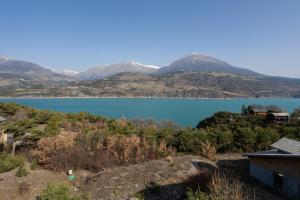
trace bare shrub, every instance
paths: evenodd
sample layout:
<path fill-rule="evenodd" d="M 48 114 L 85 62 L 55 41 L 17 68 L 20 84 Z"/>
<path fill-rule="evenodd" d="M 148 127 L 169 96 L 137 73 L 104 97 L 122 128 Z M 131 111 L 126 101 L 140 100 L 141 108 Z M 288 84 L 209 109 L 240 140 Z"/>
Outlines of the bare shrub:
<path fill-rule="evenodd" d="M 216 153 L 216 149 L 214 145 L 213 145 L 209 142 L 204 142 L 203 144 L 202 142 L 200 154 L 201 155 L 207 158 L 212 160 L 213 159 L 215 158 Z"/>
<path fill-rule="evenodd" d="M 38 163 L 52 169 L 57 170 L 64 169 L 65 165 L 67 165 L 71 151 L 74 146 L 74 140 L 75 136 L 76 135 L 72 134 L 63 133 L 52 137 L 49 137 L 40 139 L 37 145 L 37 148 L 33 150 L 33 156 L 37 158 Z"/>
<path fill-rule="evenodd" d="M 154 150 L 148 143 L 144 138 L 141 138 L 135 135 L 131 135 L 133 136 L 120 136 L 119 138 L 113 137 L 109 137 L 106 139 L 104 148 L 108 150 L 115 158 L 118 162 L 120 164 L 125 164 L 134 163 L 156 158 L 155 152 Z"/>
<path fill-rule="evenodd" d="M 158 147 L 158 151 L 161 156 L 166 156 L 170 155 L 174 156 L 176 152 L 176 149 L 175 148 L 170 146 L 168 147 L 166 142 L 164 141 L 166 140 L 162 140 L 162 142 L 161 140 Z"/>
<path fill-rule="evenodd" d="M 74 134 L 69 132 L 65 132 L 56 136 L 41 139 L 38 143 L 37 148 L 33 151 L 33 155 L 37 160 L 39 164 L 49 169 L 60 171 L 70 169 L 85 169 L 93 171 L 98 171 L 101 169 L 118 165 L 125 165 L 155 159 L 162 155 L 166 155 L 175 154 L 175 149 L 167 147 L 166 143 L 163 140 L 157 147 L 154 145 L 150 145 L 145 138 L 134 135 L 128 136 L 110 136 L 106 137 L 103 133 L 97 131 L 93 133 L 88 133 Z"/>
<path fill-rule="evenodd" d="M 54 155 L 59 153 L 63 151 L 64 152 L 68 152 L 74 145 L 74 140 L 75 136 L 76 135 L 72 134 L 63 133 L 52 137 L 48 137 L 40 139 L 37 145 L 37 148 L 33 150 L 33 155 L 37 157 L 40 164 L 45 164 L 49 163 Z"/>
<path fill-rule="evenodd" d="M 255 199 L 255 193 L 253 188 L 241 182 L 239 178 L 230 173 L 222 173 L 218 171 L 216 171 L 212 178 L 210 183 L 209 186 L 211 194 L 209 195 L 213 198 L 211 199 L 226 200 L 230 199 L 233 200 L 251 200 Z"/>
<path fill-rule="evenodd" d="M 126 136 L 114 137 L 116 136 L 107 137 L 104 142 L 104 148 L 110 152 L 114 157 L 116 161 L 120 164 L 126 164 L 142 162 L 155 159 L 160 156 L 175 155 L 175 149 L 168 147 L 164 141 L 161 141 L 157 147 L 154 145 L 150 145 L 144 137 L 140 137 L 135 135 L 130 136 Z"/>
<path fill-rule="evenodd" d="M 236 176 L 235 176 L 233 172 L 229 171 L 209 171 L 203 170 L 196 175 L 188 178 L 184 183 L 187 190 L 186 196 L 187 194 L 188 199 L 199 199 L 199 197 L 206 197 L 203 199 L 220 200 L 255 200 L 255 191 L 253 187 L 243 182 Z"/>

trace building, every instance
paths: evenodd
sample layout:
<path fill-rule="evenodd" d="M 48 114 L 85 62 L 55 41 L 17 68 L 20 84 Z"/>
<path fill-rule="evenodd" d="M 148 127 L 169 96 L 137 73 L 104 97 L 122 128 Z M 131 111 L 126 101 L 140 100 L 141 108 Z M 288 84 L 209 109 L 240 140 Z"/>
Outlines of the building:
<path fill-rule="evenodd" d="M 288 197 L 292 199 L 300 199 L 300 142 L 298 141 L 286 138 L 283 138 L 271 145 L 272 150 L 250 153 L 245 154 L 245 156 L 248 156 L 250 160 L 250 168 L 249 166 L 250 175 L 262 182 L 268 186 L 282 193 Z"/>
<path fill-rule="evenodd" d="M 4 117 L 0 116 L 0 123 L 6 121 L 6 119 Z"/>
<path fill-rule="evenodd" d="M 289 121 L 289 117 L 290 117 L 289 113 L 270 113 L 268 114 L 268 118 L 271 122 L 278 123 L 285 123 Z"/>
<path fill-rule="evenodd" d="M 263 117 L 267 117 L 270 113 L 282 113 L 282 109 L 280 107 L 273 105 L 269 106 L 257 105 L 249 105 L 247 109 L 249 114 L 254 115 L 255 115 Z"/>
<path fill-rule="evenodd" d="M 249 113 L 253 115 L 256 115 L 264 117 L 267 116 L 268 112 L 268 110 L 266 108 L 253 106 L 249 106 Z"/>

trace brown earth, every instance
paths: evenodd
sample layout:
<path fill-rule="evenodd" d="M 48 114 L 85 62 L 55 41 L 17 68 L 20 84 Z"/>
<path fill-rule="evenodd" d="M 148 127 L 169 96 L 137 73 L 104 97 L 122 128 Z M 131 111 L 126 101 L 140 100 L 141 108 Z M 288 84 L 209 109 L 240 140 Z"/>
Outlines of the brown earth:
<path fill-rule="evenodd" d="M 62 182 L 66 182 L 65 175 L 60 173 L 56 173 L 46 170 L 40 169 L 35 170 L 28 170 L 29 174 L 24 177 L 15 177 L 16 169 L 5 173 L 0 174 L 0 200 L 34 200 L 41 192 L 47 185 L 49 183 Z M 29 169 L 28 163 L 25 169 Z"/>
<path fill-rule="evenodd" d="M 195 182 L 200 185 L 207 180 L 205 175 L 210 173 L 217 168 L 228 168 L 237 171 L 243 180 L 249 181 L 248 172 L 248 160 L 237 154 L 230 154 L 226 155 L 218 155 L 215 161 L 211 161 L 202 157 L 196 156 L 184 156 L 168 157 L 164 159 L 156 160 L 134 165 L 105 169 L 97 174 L 94 174 L 83 170 L 75 172 L 77 179 L 73 184 L 69 182 L 65 173 L 55 173 L 47 170 L 39 169 L 33 171 L 29 170 L 29 174 L 25 177 L 20 178 L 15 176 L 15 170 L 6 173 L 0 174 L 0 200 L 30 200 L 35 199 L 48 184 L 54 182 L 64 182 L 69 183 L 73 190 L 84 192 L 90 199 L 97 200 L 120 200 L 132 198 L 138 193 L 143 193 L 146 200 L 183 199 L 185 193 L 186 187 L 192 186 Z M 270 190 L 261 185 L 257 185 L 256 192 L 257 199 L 282 199 L 273 195 Z M 204 175 L 199 180 L 199 174 Z M 192 179 L 198 175 L 198 179 Z"/>

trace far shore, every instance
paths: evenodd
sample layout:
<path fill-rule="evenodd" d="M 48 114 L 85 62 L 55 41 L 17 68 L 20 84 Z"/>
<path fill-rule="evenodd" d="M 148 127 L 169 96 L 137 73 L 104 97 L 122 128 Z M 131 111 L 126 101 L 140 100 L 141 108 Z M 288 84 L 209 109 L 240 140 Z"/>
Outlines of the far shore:
<path fill-rule="evenodd" d="M 152 97 L 140 96 L 136 97 L 118 96 L 103 96 L 101 97 L 97 96 L 93 96 L 73 97 L 68 96 L 60 97 L 54 97 L 48 96 L 50 97 L 38 96 L 31 96 L 15 97 L 11 97 L 3 96 L 5 97 L 0 96 L 0 99 L 177 99 L 196 100 L 225 100 L 244 99 L 275 99 L 273 98 L 280 99 L 298 99 L 300 98 L 288 97 L 242 97 L 222 98 L 208 98 L 200 97 L 202 98 L 192 97 Z"/>

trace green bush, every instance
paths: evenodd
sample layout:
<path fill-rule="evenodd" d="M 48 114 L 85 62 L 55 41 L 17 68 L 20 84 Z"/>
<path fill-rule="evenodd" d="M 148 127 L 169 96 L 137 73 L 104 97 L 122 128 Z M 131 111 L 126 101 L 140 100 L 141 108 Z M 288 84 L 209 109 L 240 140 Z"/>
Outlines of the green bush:
<path fill-rule="evenodd" d="M 57 184 L 49 184 L 45 190 L 43 190 L 41 196 L 41 200 L 80 200 L 83 198 L 71 195 L 71 190 L 69 186 L 65 184 L 61 183 Z"/>
<path fill-rule="evenodd" d="M 300 117 L 300 108 L 296 108 L 298 109 L 295 109 L 291 115 L 291 118 L 296 118 Z"/>
<path fill-rule="evenodd" d="M 3 154 L 0 154 L 0 173 L 6 172 L 17 168 L 18 167 L 24 166 L 25 159 L 23 158 L 25 157 L 17 156 L 13 156 L 5 153 L 1 153 Z"/>
<path fill-rule="evenodd" d="M 185 200 L 211 200 L 211 198 L 207 194 L 203 192 L 199 189 L 194 192 L 192 189 L 188 189 L 187 194 L 186 192 L 187 199 Z"/>
<path fill-rule="evenodd" d="M 202 144 L 207 141 L 207 134 L 205 131 L 201 130 L 194 129 L 190 128 L 186 128 L 179 131 L 174 138 L 174 140 L 170 143 L 180 152 L 192 153 L 196 154 L 200 152 L 202 148 Z"/>
<path fill-rule="evenodd" d="M 30 167 L 31 170 L 36 170 L 38 168 L 38 164 L 37 160 L 32 160 Z"/>
<path fill-rule="evenodd" d="M 24 166 L 20 166 L 16 172 L 16 176 L 19 177 L 23 177 L 28 175 L 28 172 Z"/>
<path fill-rule="evenodd" d="M 1 103 L 0 106 L 0 114 L 9 115 L 14 115 L 17 111 L 18 110 L 22 108 L 24 108 L 24 106 L 19 105 L 15 103 Z"/>
<path fill-rule="evenodd" d="M 237 127 L 234 133 L 235 135 L 235 146 L 240 149 L 247 152 L 255 150 L 256 136 L 256 134 L 251 128 L 247 127 Z"/>
<path fill-rule="evenodd" d="M 139 192 L 140 193 L 137 193 L 134 195 L 136 199 L 137 198 L 139 200 L 145 200 L 145 198 L 144 194 Z"/>

